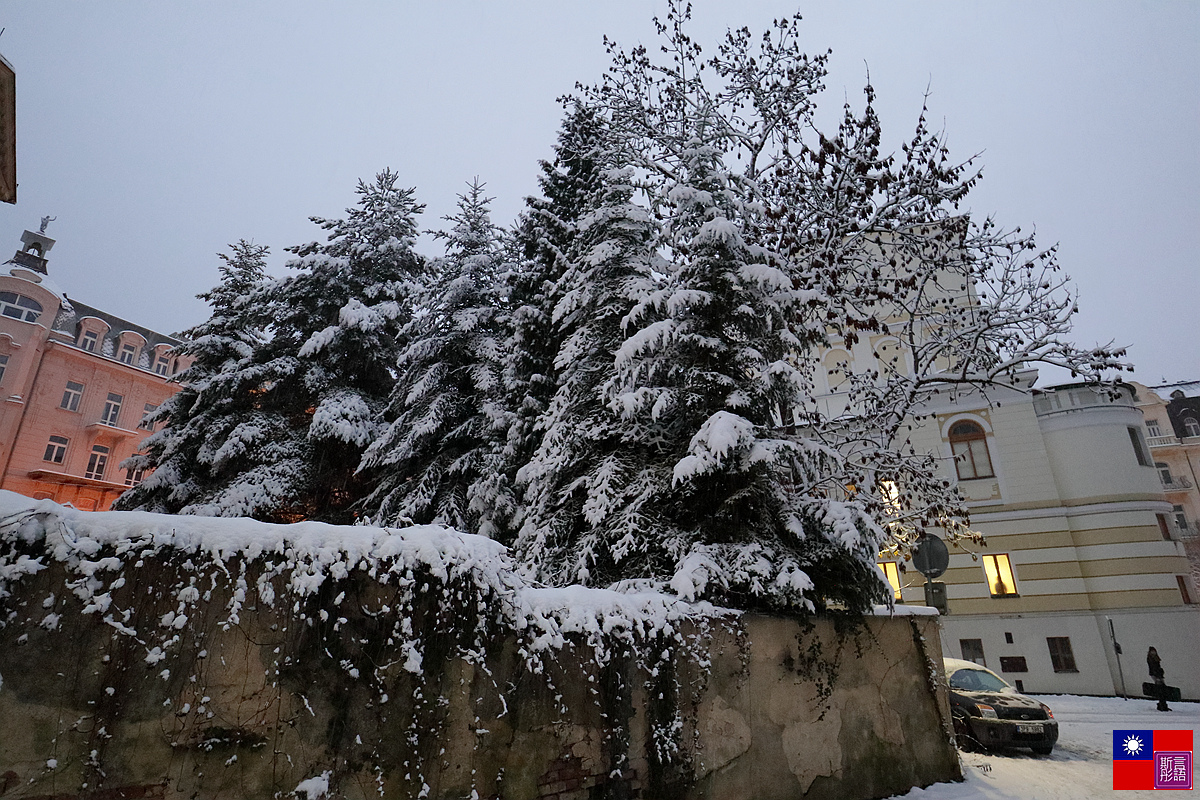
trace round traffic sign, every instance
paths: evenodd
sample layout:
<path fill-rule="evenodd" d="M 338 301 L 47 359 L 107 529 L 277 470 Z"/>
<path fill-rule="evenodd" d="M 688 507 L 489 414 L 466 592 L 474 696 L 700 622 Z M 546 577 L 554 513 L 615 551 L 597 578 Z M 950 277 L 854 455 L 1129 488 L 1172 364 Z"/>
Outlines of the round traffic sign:
<path fill-rule="evenodd" d="M 942 539 L 933 534 L 925 534 L 914 546 L 912 550 L 912 561 L 917 570 L 931 580 L 940 576 L 947 570 L 949 558 L 948 550 Z"/>

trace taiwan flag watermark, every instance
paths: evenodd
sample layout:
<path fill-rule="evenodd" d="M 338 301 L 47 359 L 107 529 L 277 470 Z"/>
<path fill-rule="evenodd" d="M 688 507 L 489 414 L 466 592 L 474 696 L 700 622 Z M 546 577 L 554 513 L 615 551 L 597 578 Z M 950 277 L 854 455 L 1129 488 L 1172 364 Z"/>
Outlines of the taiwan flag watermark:
<path fill-rule="evenodd" d="M 1175 789 L 1188 790 L 1193 789 L 1193 730 L 1113 730 L 1113 790 Z"/>

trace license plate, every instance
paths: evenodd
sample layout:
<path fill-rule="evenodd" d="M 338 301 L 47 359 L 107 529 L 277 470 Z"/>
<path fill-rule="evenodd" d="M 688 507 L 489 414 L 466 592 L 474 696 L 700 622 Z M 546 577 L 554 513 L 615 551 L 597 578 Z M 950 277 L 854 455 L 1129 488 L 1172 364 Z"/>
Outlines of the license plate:
<path fill-rule="evenodd" d="M 1019 724 L 1017 727 L 1017 732 L 1023 734 L 1041 734 L 1043 730 L 1042 724 L 1038 723 L 1034 724 Z"/>

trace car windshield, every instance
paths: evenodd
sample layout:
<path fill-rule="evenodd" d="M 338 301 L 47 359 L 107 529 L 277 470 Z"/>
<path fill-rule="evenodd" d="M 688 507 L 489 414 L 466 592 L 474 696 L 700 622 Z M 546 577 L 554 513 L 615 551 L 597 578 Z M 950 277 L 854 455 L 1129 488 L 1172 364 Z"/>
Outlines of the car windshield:
<path fill-rule="evenodd" d="M 990 672 L 979 669 L 967 668 L 961 668 L 953 673 L 950 677 L 950 684 L 951 688 L 968 691 L 1002 692 L 1011 690 L 1008 684 L 998 677 Z"/>

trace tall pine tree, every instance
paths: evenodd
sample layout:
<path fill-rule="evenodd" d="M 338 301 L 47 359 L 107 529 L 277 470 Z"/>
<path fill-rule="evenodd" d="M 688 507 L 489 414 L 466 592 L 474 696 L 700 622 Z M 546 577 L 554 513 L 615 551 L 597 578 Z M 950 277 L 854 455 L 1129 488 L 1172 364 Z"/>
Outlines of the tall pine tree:
<path fill-rule="evenodd" d="M 369 492 L 356 471 L 364 450 L 380 432 L 378 420 L 394 385 L 394 368 L 403 328 L 410 320 L 425 277 L 425 263 L 412 249 L 417 230 L 416 219 L 423 207 L 415 202 L 412 189 L 397 188 L 397 175 L 386 169 L 370 183 L 358 183 L 359 203 L 342 219 L 312 219 L 329 233 L 327 240 L 289 248 L 297 257 L 288 263 L 298 273 L 261 286 L 245 302 L 269 324 L 267 337 L 256 345 L 251 356 L 236 363 L 229 378 L 237 388 L 237 413 L 226 420 L 197 458 L 209 468 L 209 481 L 179 512 L 219 516 L 246 516 L 273 521 L 316 519 L 345 523 L 355 518 L 351 506 Z"/>
<path fill-rule="evenodd" d="M 597 205 L 601 186 L 604 121 L 588 107 L 575 105 L 564 121 L 555 146 L 554 161 L 540 161 L 539 187 L 543 196 L 527 198 L 527 207 L 515 228 L 513 242 L 517 260 L 508 279 L 508 327 L 510 331 L 503 368 L 505 403 L 511 414 L 505 445 L 493 479 L 495 495 L 519 496 L 520 487 L 515 486 L 516 472 L 534 455 L 544 430 L 538 424 L 558 386 L 556 359 L 564 341 L 559 326 L 553 318 L 555 308 L 563 294 L 562 279 L 573 263 L 580 218 Z M 520 524 L 520 510 L 525 503 L 519 502 L 497 532 L 500 538 L 510 542 Z"/>
<path fill-rule="evenodd" d="M 265 279 L 264 267 L 269 247 L 241 240 L 229 246 L 230 254 L 219 253 L 221 284 L 199 296 L 213 309 L 209 320 L 180 334 L 184 341 L 178 353 L 193 360 L 189 366 L 171 379 L 181 384 L 180 390 L 161 405 L 151 422 L 165 425 L 143 442 L 143 451 L 122 463 L 123 468 L 152 471 L 142 483 L 123 494 L 114 507 L 120 509 L 138 508 L 161 513 L 177 513 L 209 495 L 221 483 L 222 464 L 213 463 L 233 430 L 255 412 L 252 391 L 256 385 L 246 383 L 244 370 L 263 341 L 267 315 L 259 304 L 249 301 Z"/>
<path fill-rule="evenodd" d="M 628 489 L 642 469 L 645 443 L 632 440 L 622 419 L 609 405 L 605 394 L 615 378 L 615 354 L 625 339 L 624 322 L 635 300 L 653 287 L 655 227 L 648 211 L 633 202 L 632 171 L 607 170 L 598 206 L 577 221 L 578 234 L 571 250 L 552 319 L 557 339 L 563 342 L 554 363 L 558 381 L 556 392 L 537 425 L 544 433 L 534 454 L 517 475 L 525 488 L 527 515 L 514 549 L 532 572 L 551 582 L 578 581 L 605 584 L 632 566 L 621 561 L 638 555 L 622 545 L 641 512 Z"/>
<path fill-rule="evenodd" d="M 453 224 L 449 231 L 437 234 L 446 241 L 446 256 L 435 265 L 436 289 L 427 296 L 427 313 L 412 321 L 406 332 L 408 343 L 397 362 L 401 374 L 386 411 L 391 424 L 362 458 L 362 472 L 377 481 L 377 486 L 363 506 L 376 521 L 387 524 L 408 520 L 420 523 L 439 522 L 468 531 L 490 533 L 492 509 L 471 501 L 477 486 L 491 475 L 489 455 L 498 451 L 505 432 L 500 381 L 503 253 L 498 228 L 492 224 L 483 185 L 476 180 L 459 200 L 457 213 L 445 219 Z"/>

